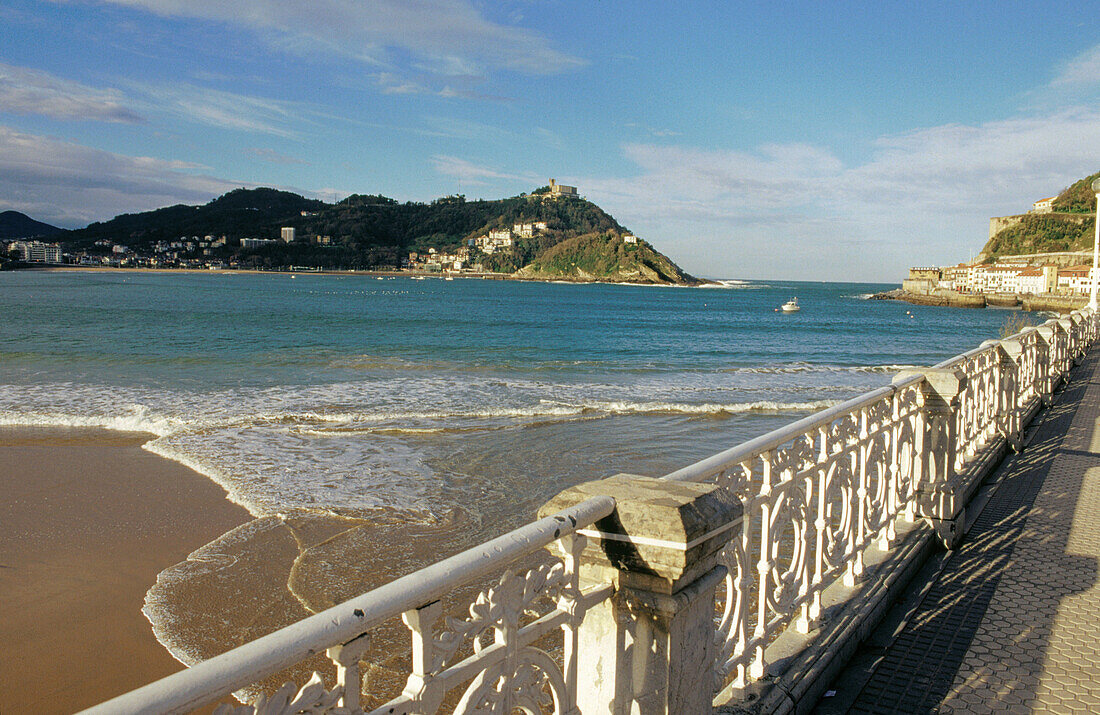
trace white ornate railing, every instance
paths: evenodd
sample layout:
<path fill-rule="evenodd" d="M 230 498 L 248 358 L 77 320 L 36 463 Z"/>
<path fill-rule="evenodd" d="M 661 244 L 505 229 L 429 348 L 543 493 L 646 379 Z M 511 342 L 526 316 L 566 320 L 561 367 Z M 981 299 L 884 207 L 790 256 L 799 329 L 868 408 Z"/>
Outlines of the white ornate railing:
<path fill-rule="evenodd" d="M 918 486 L 924 437 L 919 375 L 897 384 L 874 391 L 664 477 L 672 481 L 711 481 L 732 490 L 742 503 L 747 527 L 725 547 L 721 559 L 728 571 L 718 633 L 720 652 L 717 668 L 722 686 L 732 674 L 735 688 L 764 675 L 766 645 L 791 623 L 802 633 L 814 628 L 821 614 L 821 594 L 838 577 L 851 584 L 863 573 L 863 552 L 876 540 L 886 549 L 895 536 L 894 523 L 898 517 L 915 518 L 913 497 Z"/>
<path fill-rule="evenodd" d="M 1095 319 L 1083 310 L 1068 318 L 1057 319 L 939 363 L 923 375 L 914 370 L 903 374 L 889 387 L 881 388 L 665 476 L 665 480 L 715 483 L 733 492 L 743 506 L 745 527 L 720 553 L 728 574 L 716 606 L 722 617 L 717 632 L 716 690 L 742 687 L 764 675 L 767 662 L 766 646 L 790 626 L 805 634 L 819 624 L 823 592 L 838 580 L 851 587 L 862 574 L 864 554 L 872 545 L 887 551 L 896 537 L 897 520 L 914 521 L 919 515 L 936 519 L 953 519 L 958 513 L 939 514 L 946 500 L 929 498 L 922 509 L 922 493 L 935 494 L 957 483 L 961 475 L 1000 436 L 1018 449 L 1022 419 L 1065 378 L 1073 362 L 1096 338 Z"/>
<path fill-rule="evenodd" d="M 658 479 L 623 475 L 566 490 L 543 509 L 557 513 L 93 709 L 93 713 L 181 712 L 212 703 L 325 651 L 337 667 L 333 686 L 316 674 L 302 688 L 290 683 L 246 706 L 220 705 L 215 713 L 363 713 L 361 661 L 373 629 L 399 615 L 406 626 L 412 654 L 403 692 L 369 713 L 535 713 L 630 712 L 634 703 L 646 712 L 693 713 L 707 709 L 711 690 L 726 696 L 763 678 L 769 665 L 768 646 L 789 629 L 805 635 L 822 625 L 825 595 L 837 584 L 856 593 L 871 552 L 890 553 L 925 518 L 948 547 L 958 543 L 966 504 L 1001 448 L 1022 446 L 1024 423 L 1063 381 L 1098 336 L 1096 316 L 1088 309 L 982 346 L 927 369 L 904 371 L 892 383 Z M 478 593 L 457 611 L 442 604 L 472 589 Z"/>
<path fill-rule="evenodd" d="M 318 673 L 302 688 L 290 683 L 246 706 L 219 705 L 216 715 L 319 713 L 362 713 L 360 661 L 373 626 L 400 615 L 410 631 L 413 666 L 402 694 L 370 712 L 377 714 L 435 713 L 449 694 L 458 700 L 453 712 L 541 713 L 547 705 L 558 713 L 576 712 L 577 687 L 582 680 L 576 666 L 577 629 L 587 610 L 612 595 L 611 584 L 581 591 L 577 560 L 587 538 L 575 533 L 614 511 L 614 498 L 597 496 L 572 508 L 530 524 L 166 678 L 92 708 L 88 713 L 188 713 L 326 650 L 338 669 L 335 687 L 327 689 Z M 495 582 L 481 591 L 468 607 L 466 617 L 448 616 L 440 628 L 441 599 L 465 584 L 476 583 L 492 576 Z M 516 565 L 556 541 L 563 556 L 520 572 Z M 564 634 L 555 657 L 533 644 L 555 632 Z"/>

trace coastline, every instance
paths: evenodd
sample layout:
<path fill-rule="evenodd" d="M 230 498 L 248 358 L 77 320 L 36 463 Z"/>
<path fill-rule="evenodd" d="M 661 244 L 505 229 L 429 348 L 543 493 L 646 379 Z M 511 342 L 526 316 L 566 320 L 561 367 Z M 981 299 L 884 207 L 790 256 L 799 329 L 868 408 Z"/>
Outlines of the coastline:
<path fill-rule="evenodd" d="M 142 612 L 145 595 L 161 571 L 185 559 L 189 553 L 252 518 L 246 510 L 228 501 L 221 487 L 192 470 L 141 449 L 151 435 L 86 428 L 1 427 L 0 432 L 0 482 L 5 496 L 0 509 L 0 648 L 0 712 L 70 712 L 90 706 L 183 668 L 156 639 Z"/>
<path fill-rule="evenodd" d="M 917 305 L 944 307 L 977 308 L 995 307 L 1004 308 L 1017 308 L 1029 311 L 1047 311 L 1061 313 L 1069 313 L 1087 305 L 1087 297 L 1083 296 L 994 294 L 980 294 L 945 292 L 926 294 L 918 294 L 899 289 L 871 295 L 870 300 L 895 300 Z"/>
<path fill-rule="evenodd" d="M 505 273 L 440 272 L 408 270 L 330 270 L 323 271 L 303 270 L 265 270 L 232 268 L 219 270 L 184 268 L 160 268 L 71 265 L 44 265 L 31 267 L 25 266 L 12 270 L 35 272 L 102 272 L 160 274 L 241 275 L 300 275 L 333 276 L 358 276 L 388 278 L 404 277 L 409 278 L 466 279 L 547 283 L 594 284 L 644 286 L 693 287 L 723 287 L 720 282 L 701 279 L 694 283 L 658 283 L 643 281 L 636 282 L 617 280 L 586 280 L 568 277 L 554 278 L 521 277 Z"/>

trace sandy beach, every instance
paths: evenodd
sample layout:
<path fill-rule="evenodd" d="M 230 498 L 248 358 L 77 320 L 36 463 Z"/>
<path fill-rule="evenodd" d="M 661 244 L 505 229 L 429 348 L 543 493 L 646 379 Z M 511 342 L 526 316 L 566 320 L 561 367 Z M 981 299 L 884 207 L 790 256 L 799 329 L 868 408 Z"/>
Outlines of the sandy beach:
<path fill-rule="evenodd" d="M 140 449 L 150 435 L 81 429 L 0 428 L 0 663 L 0 712 L 64 713 L 82 709 L 184 668 L 157 642 L 141 610 L 145 593 L 162 570 L 185 559 L 190 552 L 251 518 L 245 510 L 228 501 L 223 490 L 200 474 Z"/>

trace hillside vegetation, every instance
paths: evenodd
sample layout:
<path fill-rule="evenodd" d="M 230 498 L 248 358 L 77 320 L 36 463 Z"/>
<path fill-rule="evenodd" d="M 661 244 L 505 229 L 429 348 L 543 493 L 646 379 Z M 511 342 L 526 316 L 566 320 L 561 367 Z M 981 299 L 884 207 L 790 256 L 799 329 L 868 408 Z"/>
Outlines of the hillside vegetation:
<path fill-rule="evenodd" d="M 982 250 L 981 255 L 988 261 L 1004 256 L 1036 253 L 1091 250 L 1094 240 L 1096 200 L 1091 188 L 1092 180 L 1100 177 L 1099 173 L 1081 179 L 1062 191 L 1052 203 L 1053 213 L 1023 215 L 1019 223 L 1001 230 L 990 239 Z"/>
<path fill-rule="evenodd" d="M 487 271 L 513 273 L 530 265 L 528 275 L 557 278 L 559 274 L 586 280 L 635 280 L 639 282 L 688 282 L 695 280 L 643 242 L 624 246 L 621 236 L 628 232 L 600 207 L 579 197 L 551 197 L 546 186 L 531 193 L 497 200 L 468 201 L 464 196 L 447 196 L 428 203 L 399 201 L 382 195 L 353 195 L 333 205 L 275 189 L 238 189 L 201 206 L 178 205 L 139 214 L 126 214 L 60 236 L 69 250 L 101 250 L 94 243 L 105 240 L 126 245 L 136 252 L 149 252 L 159 242 L 172 242 L 191 237 L 226 237 L 225 245 L 212 249 L 213 257 L 247 267 L 272 268 L 291 266 L 355 269 L 393 269 L 411 252 L 424 253 L 433 248 L 442 253 L 452 253 L 493 229 L 511 228 L 516 223 L 545 222 L 546 228 L 530 237 L 515 238 L 514 245 L 486 255 L 475 251 L 469 262 L 478 263 Z M 282 226 L 296 229 L 296 241 L 242 249 L 240 238 L 279 238 Z M 616 237 L 604 245 L 595 236 Z M 554 252 L 557 248 L 581 237 L 587 238 Z M 573 264 L 583 266 L 579 274 Z"/>
<path fill-rule="evenodd" d="M 696 279 L 685 273 L 669 259 L 655 250 L 645 242 L 627 243 L 619 233 L 605 232 L 585 234 L 562 242 L 547 250 L 515 274 L 519 278 L 623 282 L 658 284 L 666 283 L 683 284 L 699 283 Z"/>
<path fill-rule="evenodd" d="M 1095 194 L 1092 190 L 1092 182 L 1100 176 L 1100 172 L 1079 180 L 1063 191 L 1052 203 L 1052 209 L 1056 212 L 1061 212 L 1085 214 L 1095 214 L 1096 208 Z"/>
<path fill-rule="evenodd" d="M 36 220 L 20 212 L 8 210 L 0 213 L 0 239 L 17 239 L 52 236 L 64 230 Z"/>
<path fill-rule="evenodd" d="M 108 221 L 92 223 L 86 228 L 68 232 L 58 237 L 71 247 L 84 248 L 99 240 L 109 240 L 128 245 L 134 248 L 145 247 L 158 241 L 171 241 L 183 236 L 225 235 L 230 238 L 253 237 L 277 237 L 279 229 L 287 219 L 300 217 L 302 211 L 318 211 L 326 208 L 327 204 L 292 193 L 268 188 L 234 190 L 201 206 L 175 205 L 146 212 L 120 215 Z"/>

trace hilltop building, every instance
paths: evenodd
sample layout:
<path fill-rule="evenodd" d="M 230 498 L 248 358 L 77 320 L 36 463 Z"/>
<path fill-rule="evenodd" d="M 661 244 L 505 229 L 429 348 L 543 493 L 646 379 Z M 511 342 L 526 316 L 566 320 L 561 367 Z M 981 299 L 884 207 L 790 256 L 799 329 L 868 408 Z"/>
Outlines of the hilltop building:
<path fill-rule="evenodd" d="M 576 187 L 567 185 L 557 184 L 555 178 L 550 178 L 549 181 L 550 195 L 553 197 L 574 197 L 578 195 Z"/>

